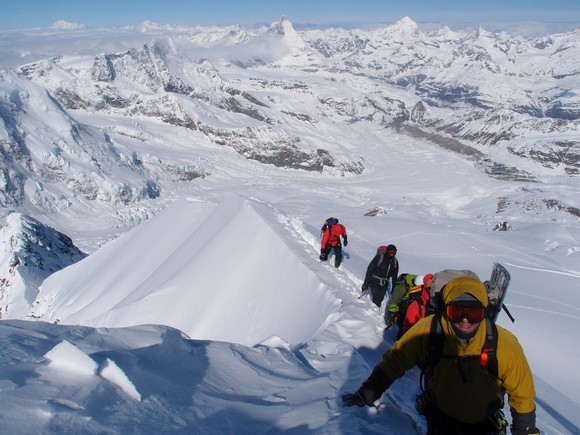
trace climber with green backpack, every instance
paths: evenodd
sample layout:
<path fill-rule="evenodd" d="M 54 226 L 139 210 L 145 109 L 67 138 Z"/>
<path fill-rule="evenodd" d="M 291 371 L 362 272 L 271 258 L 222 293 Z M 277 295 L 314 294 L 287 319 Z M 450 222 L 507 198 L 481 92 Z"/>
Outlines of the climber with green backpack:
<path fill-rule="evenodd" d="M 507 393 L 512 418 L 511 433 L 517 435 L 541 433 L 536 427 L 535 392 L 532 374 L 521 345 L 513 334 L 495 323 L 490 315 L 497 304 L 490 304 L 486 287 L 479 279 L 469 276 L 461 276 L 448 281 L 436 296 L 435 313 L 420 320 L 385 352 L 383 358 L 356 393 L 342 395 L 346 406 L 372 406 L 391 385 L 408 370 L 417 365 L 422 368 L 422 392 L 418 397 L 416 408 L 427 419 L 427 434 L 506 434 L 507 422 L 501 411 L 504 405 L 504 394 Z"/>
<path fill-rule="evenodd" d="M 410 273 L 401 273 L 398 277 L 389 299 L 385 316 L 385 321 L 388 330 L 389 329 L 396 324 L 399 328 L 399 337 L 401 334 L 402 326 L 402 322 L 405 316 L 409 302 L 409 295 L 411 288 L 415 287 L 414 283 L 418 276 Z"/>

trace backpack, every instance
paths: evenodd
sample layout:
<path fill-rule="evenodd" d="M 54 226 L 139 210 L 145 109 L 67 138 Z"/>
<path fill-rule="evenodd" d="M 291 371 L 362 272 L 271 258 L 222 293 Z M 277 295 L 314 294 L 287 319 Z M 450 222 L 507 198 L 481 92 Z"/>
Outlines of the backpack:
<path fill-rule="evenodd" d="M 383 262 L 385 255 L 386 255 L 389 248 L 389 246 L 393 246 L 394 245 L 385 246 L 387 245 L 382 245 L 377 248 L 376 256 L 380 256 L 379 260 L 377 264 L 381 264 Z M 399 280 L 397 280 L 396 284 L 400 283 L 399 282 Z"/>
<path fill-rule="evenodd" d="M 338 223 L 340 221 L 336 218 L 334 217 L 330 217 L 326 219 L 322 227 L 321 228 L 321 232 L 327 231 L 326 230 L 326 229 Z"/>
<path fill-rule="evenodd" d="M 410 295 L 411 290 L 415 288 L 416 287 L 420 288 L 420 286 L 416 286 L 414 285 L 414 281 L 417 275 L 414 274 L 404 273 L 400 275 L 399 276 L 396 281 L 395 286 L 399 285 L 404 284 L 405 290 L 405 296 L 407 296 L 403 299 L 407 300 Z"/>
<path fill-rule="evenodd" d="M 383 245 L 382 245 L 377 248 L 376 256 L 378 256 L 380 257 L 377 264 L 379 265 L 382 263 L 387 252 L 387 246 Z"/>
<path fill-rule="evenodd" d="M 430 309 L 433 311 L 442 310 L 441 289 L 451 280 L 463 276 L 471 277 L 479 280 L 479 277 L 472 270 L 465 270 L 445 269 L 434 274 L 430 291 Z"/>
<path fill-rule="evenodd" d="M 403 318 L 411 301 L 409 298 L 409 292 L 415 287 L 413 283 L 417 275 L 408 273 L 403 273 L 398 276 L 390 296 L 388 310 L 394 312 L 398 312 Z"/>

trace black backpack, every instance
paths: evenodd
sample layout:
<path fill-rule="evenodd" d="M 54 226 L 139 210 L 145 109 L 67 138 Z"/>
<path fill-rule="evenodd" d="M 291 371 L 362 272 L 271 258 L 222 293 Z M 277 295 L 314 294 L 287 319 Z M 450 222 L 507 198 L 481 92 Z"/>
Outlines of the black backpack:
<path fill-rule="evenodd" d="M 487 315 L 486 320 L 486 338 L 482 347 L 480 355 L 475 355 L 463 357 L 459 357 L 456 355 L 445 355 L 443 352 L 445 338 L 442 330 L 441 321 L 442 312 L 436 312 L 432 318 L 429 336 L 428 351 L 426 359 L 420 365 L 421 370 L 420 385 L 423 392 L 428 385 L 434 369 L 442 358 L 451 359 L 457 359 L 461 358 L 468 359 L 479 359 L 481 367 L 486 367 L 490 374 L 497 379 L 498 375 L 497 348 L 498 333 L 496 324 Z"/>
<path fill-rule="evenodd" d="M 322 227 L 321 228 L 321 232 L 327 231 L 326 230 L 326 229 L 338 223 L 339 222 L 337 218 L 333 217 L 330 217 L 326 219 Z"/>
<path fill-rule="evenodd" d="M 480 355 L 461 357 L 454 355 L 447 355 L 443 354 L 445 336 L 442 330 L 441 321 L 444 309 L 442 296 L 443 290 L 448 281 L 458 276 L 468 276 L 473 277 L 474 273 L 470 271 L 446 270 L 436 274 L 433 283 L 439 274 L 439 282 L 434 293 L 432 286 L 430 303 L 434 312 L 431 323 L 428 346 L 428 351 L 426 359 L 419 364 L 421 371 L 420 381 L 421 389 L 424 392 L 430 381 L 434 368 L 442 358 L 451 359 L 457 359 L 461 358 L 470 359 L 479 359 L 481 367 L 486 367 L 490 374 L 497 379 L 498 375 L 497 348 L 498 333 L 496 323 L 490 316 L 490 311 L 486 310 L 486 338 L 482 347 Z"/>

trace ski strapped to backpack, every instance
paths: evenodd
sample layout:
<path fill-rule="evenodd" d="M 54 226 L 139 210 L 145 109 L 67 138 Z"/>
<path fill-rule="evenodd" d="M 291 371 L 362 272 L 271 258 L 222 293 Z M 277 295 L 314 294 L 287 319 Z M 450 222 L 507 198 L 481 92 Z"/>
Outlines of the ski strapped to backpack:
<path fill-rule="evenodd" d="M 504 302 L 511 279 L 510 274 L 504 266 L 498 263 L 494 263 L 490 278 L 490 280 L 484 282 L 488 295 L 490 306 L 488 310 L 489 317 L 495 322 L 502 308 L 513 324 L 516 321 L 505 305 Z"/>

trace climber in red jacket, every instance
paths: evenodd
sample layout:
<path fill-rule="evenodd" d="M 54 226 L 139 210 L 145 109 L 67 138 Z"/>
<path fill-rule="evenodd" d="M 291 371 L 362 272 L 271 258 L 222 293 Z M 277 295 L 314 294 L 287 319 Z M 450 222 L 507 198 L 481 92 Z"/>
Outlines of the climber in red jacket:
<path fill-rule="evenodd" d="M 342 237 L 345 248 L 348 243 L 347 234 L 345 226 L 339 223 L 338 218 L 331 217 L 326 220 L 325 223 L 321 229 L 322 235 L 320 257 L 319 257 L 321 261 L 326 261 L 331 250 L 334 250 L 335 258 L 335 266 L 337 269 L 340 265 L 342 260 L 342 247 L 340 237 Z"/>

